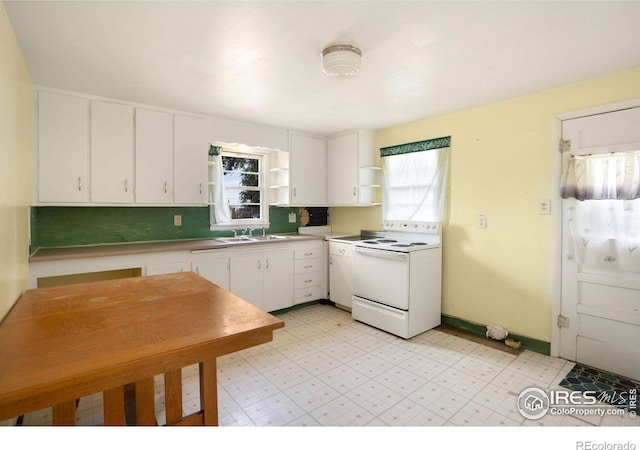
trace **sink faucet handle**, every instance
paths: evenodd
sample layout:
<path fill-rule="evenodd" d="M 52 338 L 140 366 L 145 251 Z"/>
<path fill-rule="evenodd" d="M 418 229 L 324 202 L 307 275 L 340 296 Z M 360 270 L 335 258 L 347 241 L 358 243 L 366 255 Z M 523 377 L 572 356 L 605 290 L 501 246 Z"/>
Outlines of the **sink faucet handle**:
<path fill-rule="evenodd" d="M 237 231 L 234 229 L 230 230 L 233 232 L 233 237 L 237 237 Z"/>
<path fill-rule="evenodd" d="M 266 236 L 266 229 L 263 225 L 262 230 L 262 235 L 263 237 Z"/>

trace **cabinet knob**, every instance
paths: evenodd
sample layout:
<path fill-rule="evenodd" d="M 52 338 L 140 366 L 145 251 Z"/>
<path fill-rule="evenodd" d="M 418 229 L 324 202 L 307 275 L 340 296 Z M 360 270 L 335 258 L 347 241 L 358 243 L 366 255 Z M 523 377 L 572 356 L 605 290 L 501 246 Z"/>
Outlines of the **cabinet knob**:
<path fill-rule="evenodd" d="M 82 189 L 82 178 L 80 177 L 78 177 L 78 191 L 81 191 Z"/>

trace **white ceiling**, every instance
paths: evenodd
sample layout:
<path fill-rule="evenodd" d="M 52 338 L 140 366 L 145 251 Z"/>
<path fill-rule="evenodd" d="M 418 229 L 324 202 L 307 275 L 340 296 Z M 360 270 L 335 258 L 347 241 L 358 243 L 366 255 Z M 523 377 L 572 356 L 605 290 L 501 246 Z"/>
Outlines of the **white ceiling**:
<path fill-rule="evenodd" d="M 56 88 L 327 135 L 352 128 L 379 129 L 640 66 L 640 1 L 466 1 L 379 1 L 287 1 L 133 1 L 3 1 L 36 84 Z M 353 43 L 363 50 L 361 73 L 354 79 L 330 79 L 320 71 L 320 53 L 325 46 L 342 42 Z"/>

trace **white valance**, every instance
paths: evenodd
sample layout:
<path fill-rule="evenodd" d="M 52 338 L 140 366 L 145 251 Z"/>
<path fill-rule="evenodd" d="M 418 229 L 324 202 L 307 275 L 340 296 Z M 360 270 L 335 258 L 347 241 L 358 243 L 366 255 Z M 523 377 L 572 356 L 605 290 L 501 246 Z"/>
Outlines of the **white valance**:
<path fill-rule="evenodd" d="M 579 200 L 602 200 L 606 199 L 629 200 L 640 198 L 640 151 L 631 151 L 631 152 L 577 156 L 570 157 L 563 173 L 561 185 L 561 194 L 563 198 L 575 198 Z"/>

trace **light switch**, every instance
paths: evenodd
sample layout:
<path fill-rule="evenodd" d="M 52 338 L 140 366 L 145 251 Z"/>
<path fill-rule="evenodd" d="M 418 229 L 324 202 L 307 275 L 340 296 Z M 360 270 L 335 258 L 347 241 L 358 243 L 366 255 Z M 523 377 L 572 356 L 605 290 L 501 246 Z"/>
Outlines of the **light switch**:
<path fill-rule="evenodd" d="M 550 199 L 540 199 L 538 202 L 538 214 L 543 215 L 547 215 L 551 213 L 550 208 Z"/>
<path fill-rule="evenodd" d="M 182 219 L 181 215 L 174 215 L 174 226 L 181 226 L 182 224 Z"/>
<path fill-rule="evenodd" d="M 487 227 L 487 219 L 485 215 L 478 215 L 477 218 L 477 228 L 482 229 L 486 229 Z"/>
<path fill-rule="evenodd" d="M 288 220 L 289 218 L 289 223 L 296 223 L 297 217 L 296 219 L 296 214 L 294 212 L 290 212 L 289 215 Z"/>

